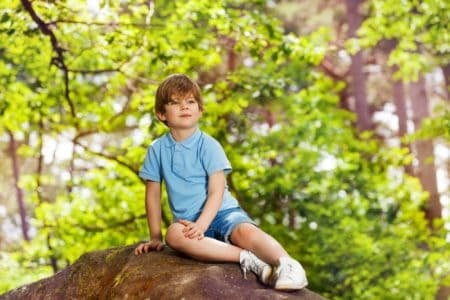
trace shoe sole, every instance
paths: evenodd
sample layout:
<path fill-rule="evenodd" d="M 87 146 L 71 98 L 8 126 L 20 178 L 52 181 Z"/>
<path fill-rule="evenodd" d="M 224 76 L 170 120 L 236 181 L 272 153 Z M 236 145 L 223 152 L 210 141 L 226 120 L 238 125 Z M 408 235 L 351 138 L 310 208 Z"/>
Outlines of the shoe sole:
<path fill-rule="evenodd" d="M 287 284 L 276 284 L 274 287 L 275 290 L 285 291 L 289 291 L 298 290 L 305 288 L 307 286 L 307 282 L 306 284 L 294 285 L 286 283 Z"/>

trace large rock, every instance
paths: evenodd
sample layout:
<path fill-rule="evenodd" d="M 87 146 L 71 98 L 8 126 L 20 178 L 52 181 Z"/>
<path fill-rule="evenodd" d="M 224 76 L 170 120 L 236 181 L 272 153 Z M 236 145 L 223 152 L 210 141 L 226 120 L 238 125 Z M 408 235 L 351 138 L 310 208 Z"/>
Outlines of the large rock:
<path fill-rule="evenodd" d="M 0 300 L 13 299 L 177 299 L 195 300 L 208 299 L 325 299 L 320 296 L 306 289 L 294 292 L 279 292 L 266 287 L 258 282 L 255 275 L 250 274 L 244 279 L 238 264 L 226 263 L 202 263 L 183 256 L 167 248 L 161 252 L 150 252 L 136 257 L 133 253 L 134 246 L 127 246 L 89 253 L 82 256 L 72 265 L 51 277 L 36 282 L 16 289 L 0 296 Z"/>

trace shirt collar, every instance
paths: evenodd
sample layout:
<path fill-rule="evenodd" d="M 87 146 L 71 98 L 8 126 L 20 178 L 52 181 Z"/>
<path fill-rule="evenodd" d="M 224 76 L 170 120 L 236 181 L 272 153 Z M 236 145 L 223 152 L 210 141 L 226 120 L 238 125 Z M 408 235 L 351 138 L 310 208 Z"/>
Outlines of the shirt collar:
<path fill-rule="evenodd" d="M 166 134 L 164 141 L 165 146 L 167 147 L 171 147 L 178 144 L 179 145 L 183 146 L 184 148 L 189 149 L 193 147 L 195 145 L 201 134 L 201 131 L 197 128 L 193 134 L 189 137 L 180 142 L 175 141 L 170 132 Z"/>

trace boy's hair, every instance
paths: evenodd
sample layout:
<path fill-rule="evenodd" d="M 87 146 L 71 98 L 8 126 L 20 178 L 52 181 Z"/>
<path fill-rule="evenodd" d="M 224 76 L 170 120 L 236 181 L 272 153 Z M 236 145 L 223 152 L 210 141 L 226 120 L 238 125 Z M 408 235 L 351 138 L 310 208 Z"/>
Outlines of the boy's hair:
<path fill-rule="evenodd" d="M 168 103 L 173 95 L 180 96 L 184 96 L 188 94 L 188 93 L 192 93 L 199 106 L 199 110 L 203 110 L 203 98 L 202 100 L 200 89 L 197 83 L 184 74 L 172 74 L 165 79 L 159 86 L 157 89 L 155 99 L 155 111 L 158 113 L 164 113 L 165 109 L 164 105 Z"/>

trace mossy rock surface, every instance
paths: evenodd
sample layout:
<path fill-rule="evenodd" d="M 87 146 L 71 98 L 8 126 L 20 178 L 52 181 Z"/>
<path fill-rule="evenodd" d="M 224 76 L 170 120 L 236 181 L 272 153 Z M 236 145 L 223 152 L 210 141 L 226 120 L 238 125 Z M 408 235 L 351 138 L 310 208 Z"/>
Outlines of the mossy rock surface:
<path fill-rule="evenodd" d="M 324 299 L 319 295 L 307 289 L 294 292 L 278 292 L 259 283 L 254 275 L 250 274 L 244 279 L 238 264 L 224 263 L 202 263 L 183 256 L 166 247 L 163 252 L 151 252 L 137 256 L 133 255 L 134 246 L 126 246 L 88 253 L 82 256 L 72 265 L 51 277 L 18 288 L 0 296 L 0 300 L 13 299 L 176 299 L 196 300 L 209 299 L 307 299 L 315 300 Z"/>

